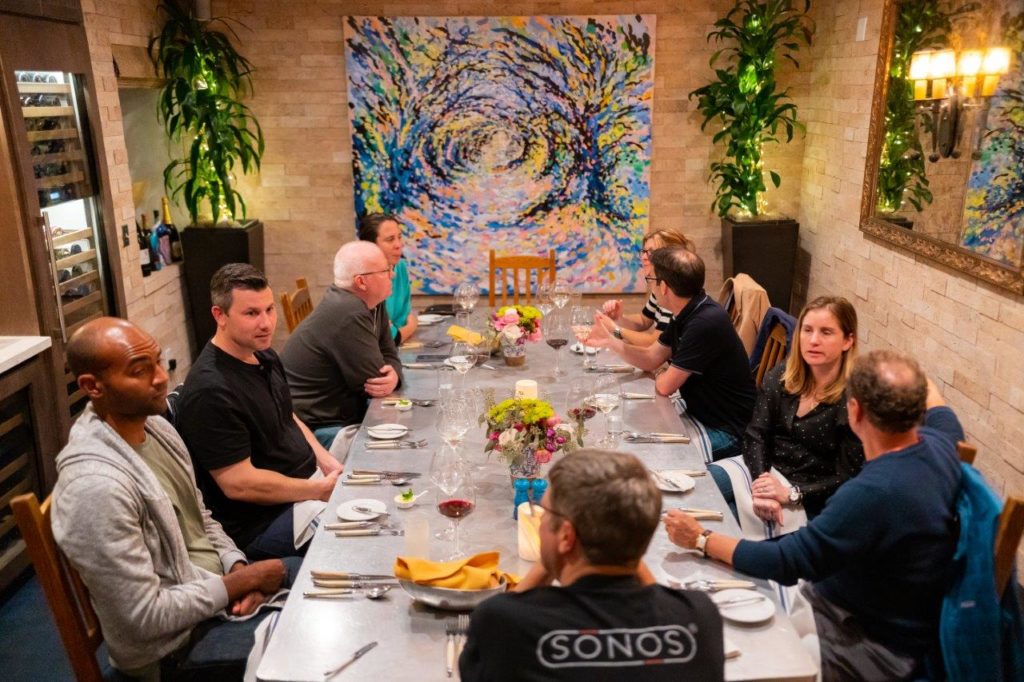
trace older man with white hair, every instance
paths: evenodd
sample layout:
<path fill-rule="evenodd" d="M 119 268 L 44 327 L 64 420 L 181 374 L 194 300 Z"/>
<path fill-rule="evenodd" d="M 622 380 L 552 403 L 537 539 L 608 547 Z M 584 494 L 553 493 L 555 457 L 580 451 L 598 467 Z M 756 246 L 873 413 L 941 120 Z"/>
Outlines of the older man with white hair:
<path fill-rule="evenodd" d="M 361 422 L 366 412 L 368 399 L 387 396 L 401 384 L 401 363 L 390 331 L 388 315 L 383 304 L 391 292 L 393 271 L 381 249 L 371 242 L 354 241 L 345 244 L 338 250 L 334 262 L 334 281 L 317 307 L 294 331 L 284 347 L 282 357 L 296 413 L 313 431 L 319 441 L 329 448 L 340 428 Z"/>

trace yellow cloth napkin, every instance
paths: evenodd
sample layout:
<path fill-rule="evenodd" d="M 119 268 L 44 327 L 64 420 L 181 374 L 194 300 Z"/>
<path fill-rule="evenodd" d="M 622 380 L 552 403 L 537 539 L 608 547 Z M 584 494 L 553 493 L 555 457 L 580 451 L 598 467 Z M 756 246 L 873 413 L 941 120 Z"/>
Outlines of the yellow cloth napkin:
<path fill-rule="evenodd" d="M 511 588 L 519 581 L 518 576 L 501 571 L 499 567 L 500 552 L 483 552 L 461 560 L 445 562 L 436 562 L 414 557 L 397 557 L 394 567 L 394 574 L 398 579 L 411 581 L 417 584 L 456 589 L 470 590 L 497 587 L 503 576 Z"/>
<path fill-rule="evenodd" d="M 463 341 L 475 345 L 481 343 L 483 339 L 482 335 L 457 325 L 451 325 L 445 333 L 456 341 Z"/>

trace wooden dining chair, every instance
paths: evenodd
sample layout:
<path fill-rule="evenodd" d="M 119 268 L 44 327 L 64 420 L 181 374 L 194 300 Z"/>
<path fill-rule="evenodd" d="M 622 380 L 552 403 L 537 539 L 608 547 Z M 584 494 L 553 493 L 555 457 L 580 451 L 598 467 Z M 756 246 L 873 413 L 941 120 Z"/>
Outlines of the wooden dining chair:
<path fill-rule="evenodd" d="M 779 363 L 785 360 L 788 341 L 785 326 L 777 322 L 772 329 L 765 345 L 756 373 L 756 384 L 759 388 L 765 374 Z"/>
<path fill-rule="evenodd" d="M 88 592 L 77 573 L 57 546 L 51 528 L 51 496 L 40 505 L 34 492 L 14 497 L 10 503 L 20 532 L 53 615 L 77 680 L 89 682 L 98 682 L 104 679 L 95 653 L 103 640 L 98 620 L 89 600 Z"/>
<path fill-rule="evenodd" d="M 1003 595 L 1013 571 L 1016 554 L 1024 529 L 1024 498 L 1008 497 L 999 518 L 994 550 L 995 580 L 997 595 Z"/>
<path fill-rule="evenodd" d="M 960 460 L 966 464 L 973 465 L 977 454 L 977 448 L 976 446 L 965 441 L 959 441 L 957 444 L 957 450 Z"/>
<path fill-rule="evenodd" d="M 531 303 L 535 287 L 545 278 L 553 284 L 556 278 L 555 250 L 549 250 L 548 256 L 518 255 L 497 256 L 492 248 L 489 255 L 489 307 L 495 307 L 498 291 L 496 286 L 497 270 L 501 270 L 501 285 L 500 289 L 501 305 L 508 305 L 509 276 L 511 272 L 512 280 L 513 304 L 519 305 L 522 291 L 525 295 L 525 303 Z"/>
<path fill-rule="evenodd" d="M 287 327 L 290 334 L 298 326 L 300 322 L 312 312 L 313 305 L 307 281 L 305 278 L 296 278 L 296 284 L 297 290 L 293 293 L 284 292 L 281 296 L 281 302 Z"/>

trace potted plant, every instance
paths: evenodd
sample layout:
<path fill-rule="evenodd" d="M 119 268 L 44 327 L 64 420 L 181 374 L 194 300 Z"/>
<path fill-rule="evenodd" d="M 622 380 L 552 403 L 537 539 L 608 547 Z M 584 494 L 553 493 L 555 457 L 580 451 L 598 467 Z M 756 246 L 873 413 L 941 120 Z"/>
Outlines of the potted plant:
<path fill-rule="evenodd" d="M 798 237 L 798 224 L 793 219 L 765 216 L 763 197 L 766 187 L 762 156 L 765 143 L 779 143 L 780 133 L 785 132 L 787 142 L 791 140 L 795 129 L 803 129 L 787 89 L 780 89 L 776 81 L 776 69 L 782 58 L 799 67 L 795 57 L 802 43 L 810 44 L 809 0 L 804 0 L 802 9 L 794 8 L 792 0 L 738 0 L 730 12 L 716 23 L 707 40 L 725 45 L 713 54 L 709 62 L 717 77 L 714 81 L 690 93 L 690 99 L 696 97 L 698 110 L 703 114 L 702 131 L 714 120 L 722 126 L 713 139 L 713 143 L 725 142 L 724 159 L 711 163 L 710 178 L 718 184 L 712 207 L 722 220 L 723 266 L 726 278 L 744 271 L 764 286 L 774 306 L 789 309 Z M 769 169 L 768 175 L 775 188 L 782 184 L 779 173 Z"/>
<path fill-rule="evenodd" d="M 183 10 L 175 0 L 161 0 L 159 7 L 167 18 L 160 32 L 149 40 L 149 51 L 158 72 L 166 81 L 158 101 L 158 116 L 170 140 L 181 145 L 182 154 L 164 169 L 165 186 L 172 196 L 180 195 L 189 213 L 193 229 L 182 230 L 182 246 L 187 255 L 185 273 L 190 300 L 197 353 L 215 330 L 209 311 L 208 287 L 211 275 L 222 265 L 229 262 L 248 262 L 263 270 L 263 226 L 256 220 L 239 227 L 236 218 L 246 218 L 246 203 L 235 186 L 234 170 L 239 166 L 243 173 L 258 171 L 265 146 L 261 127 L 242 100 L 252 91 L 252 64 L 234 48 L 226 33 L 211 28 L 218 23 L 236 35 L 225 19 L 200 20 L 190 11 Z"/>
<path fill-rule="evenodd" d="M 506 364 L 513 366 L 519 366 L 525 363 L 526 342 L 540 341 L 540 321 L 544 315 L 536 308 L 528 305 L 503 306 L 494 313 L 489 321 L 489 326 L 496 336 L 497 341 L 500 345 Z"/>

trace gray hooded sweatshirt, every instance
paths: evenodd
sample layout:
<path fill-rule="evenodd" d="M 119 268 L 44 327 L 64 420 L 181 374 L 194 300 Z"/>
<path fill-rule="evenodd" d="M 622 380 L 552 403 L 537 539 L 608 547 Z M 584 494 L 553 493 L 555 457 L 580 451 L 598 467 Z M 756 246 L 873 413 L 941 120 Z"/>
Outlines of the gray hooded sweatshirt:
<path fill-rule="evenodd" d="M 58 480 L 53 493 L 52 526 L 56 541 L 82 577 L 99 618 L 112 663 L 120 670 L 141 669 L 186 644 L 193 626 L 216 615 L 228 605 L 228 594 L 221 578 L 191 563 L 170 499 L 144 461 L 89 405 L 73 426 L 68 444 L 57 457 Z M 161 417 L 150 417 L 146 423 L 147 436 L 156 439 L 187 472 L 202 511 L 206 533 L 220 557 L 225 573 L 237 562 L 246 560 L 203 504 L 187 450 L 173 427 Z"/>

